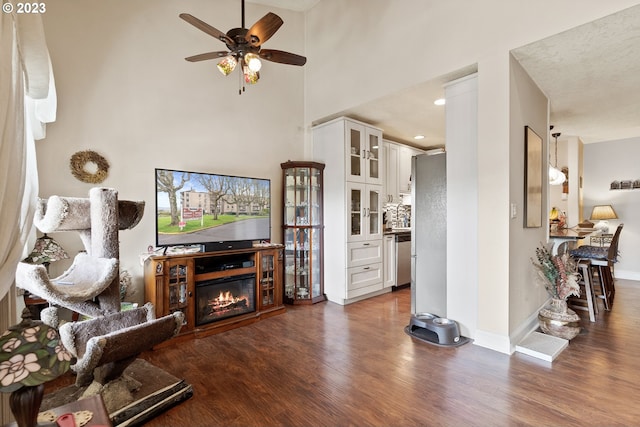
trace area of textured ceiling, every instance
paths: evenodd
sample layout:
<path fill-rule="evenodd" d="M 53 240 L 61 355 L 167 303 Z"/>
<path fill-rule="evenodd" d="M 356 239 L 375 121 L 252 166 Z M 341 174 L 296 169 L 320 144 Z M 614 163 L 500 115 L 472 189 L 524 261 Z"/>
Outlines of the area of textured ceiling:
<path fill-rule="evenodd" d="M 551 122 L 563 136 L 578 136 L 586 143 L 616 140 L 640 136 L 640 5 L 628 9 L 520 48 L 513 51 L 513 55 L 549 98 L 551 106 Z"/>

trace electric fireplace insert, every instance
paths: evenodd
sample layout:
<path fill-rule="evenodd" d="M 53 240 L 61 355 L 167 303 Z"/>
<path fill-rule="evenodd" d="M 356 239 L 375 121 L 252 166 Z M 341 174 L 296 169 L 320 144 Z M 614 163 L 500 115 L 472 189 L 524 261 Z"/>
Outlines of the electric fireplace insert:
<path fill-rule="evenodd" d="M 201 325 L 218 321 L 228 318 L 238 316 L 256 311 L 255 304 L 255 294 L 256 274 L 241 275 L 209 280 L 196 283 L 196 298 L 197 304 L 196 325 Z"/>

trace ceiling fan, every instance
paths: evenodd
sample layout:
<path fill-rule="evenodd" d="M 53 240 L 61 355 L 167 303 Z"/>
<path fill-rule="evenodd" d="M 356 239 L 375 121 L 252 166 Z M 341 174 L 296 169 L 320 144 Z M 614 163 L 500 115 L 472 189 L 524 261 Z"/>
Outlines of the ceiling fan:
<path fill-rule="evenodd" d="M 187 13 L 181 13 L 179 17 L 204 32 L 224 42 L 229 51 L 215 51 L 196 55 L 185 58 L 188 62 L 195 62 L 213 59 L 222 58 L 217 67 L 225 75 L 230 74 L 239 63 L 242 80 L 240 94 L 245 90 L 243 81 L 249 84 L 257 83 L 261 66 L 260 59 L 285 64 L 301 66 L 306 63 L 306 57 L 284 51 L 271 49 L 262 49 L 262 44 L 274 35 L 283 23 L 282 19 L 276 14 L 269 12 L 248 29 L 245 28 L 245 1 L 241 0 L 241 7 L 242 19 L 240 28 L 233 28 L 225 34 L 212 26 Z"/>

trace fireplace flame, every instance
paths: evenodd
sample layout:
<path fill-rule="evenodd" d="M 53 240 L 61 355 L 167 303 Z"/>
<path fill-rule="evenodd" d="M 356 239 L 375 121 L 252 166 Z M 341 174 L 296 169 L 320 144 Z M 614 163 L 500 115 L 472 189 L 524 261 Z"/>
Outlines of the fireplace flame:
<path fill-rule="evenodd" d="M 218 302 L 221 303 L 233 302 L 237 302 L 237 298 L 234 297 L 230 291 L 220 291 L 219 297 L 217 299 Z"/>

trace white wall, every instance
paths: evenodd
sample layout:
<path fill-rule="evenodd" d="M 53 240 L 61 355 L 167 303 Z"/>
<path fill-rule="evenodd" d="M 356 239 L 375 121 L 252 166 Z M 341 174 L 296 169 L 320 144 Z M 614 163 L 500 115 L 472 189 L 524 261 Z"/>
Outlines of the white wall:
<path fill-rule="evenodd" d="M 475 338 L 477 326 L 478 310 L 478 232 L 477 213 L 478 205 L 477 142 L 478 92 L 476 74 L 456 80 L 445 87 L 446 105 L 446 141 L 447 161 L 446 165 L 447 181 L 447 224 L 456 224 L 456 227 L 447 227 L 446 234 L 447 261 L 446 276 L 446 316 L 457 321 L 462 335 L 471 338 Z"/>
<path fill-rule="evenodd" d="M 76 180 L 69 171 L 69 157 L 78 150 L 92 149 L 103 155 L 111 165 L 108 179 L 99 185 L 118 189 L 120 199 L 146 201 L 145 216 L 137 228 L 120 232 L 122 268 L 132 273 L 139 291 L 137 297 L 142 300 L 142 269 L 138 256 L 155 243 L 155 198 L 154 167 L 270 178 L 272 185 L 272 238 L 281 243 L 281 161 L 303 159 L 303 88 L 304 68 L 264 62 L 258 85 L 248 87 L 243 95 L 238 96 L 238 71 L 226 77 L 218 72 L 215 60 L 197 63 L 185 62 L 185 56 L 226 48 L 224 44 L 180 19 L 178 13 L 187 12 L 223 31 L 240 26 L 240 1 L 230 0 L 178 2 L 166 0 L 57 0 L 47 4 L 44 26 L 56 78 L 59 105 L 57 121 L 48 127 L 47 138 L 37 144 L 41 197 L 53 195 L 86 197 L 92 185 Z M 264 46 L 304 54 L 304 17 L 302 13 L 275 10 L 285 23 Z M 57 233 L 57 237 L 72 255 L 82 248 L 79 239 L 71 233 Z M 250 25 L 273 9 L 251 4 L 246 7 L 246 24 Z M 69 264 L 61 261 L 50 266 L 54 275 Z"/>
<path fill-rule="evenodd" d="M 535 248 L 547 240 L 548 228 L 547 224 L 549 207 L 547 199 L 548 186 L 542 185 L 542 226 L 535 228 L 524 228 L 524 204 L 525 194 L 524 190 L 525 160 L 524 127 L 529 125 L 543 140 L 547 149 L 543 150 L 542 175 L 544 183 L 548 175 L 547 153 L 551 146 L 546 144 L 549 140 L 547 111 L 549 101 L 516 60 L 511 58 L 511 77 L 510 154 L 510 202 L 517 206 L 517 216 L 510 219 L 509 238 L 509 326 L 510 334 L 516 344 L 537 322 L 532 316 L 548 298 L 545 287 L 538 281 L 530 260 L 535 256 Z"/>
<path fill-rule="evenodd" d="M 609 220 L 610 233 L 614 232 L 618 224 L 623 223 L 624 227 L 620 235 L 619 248 L 620 253 L 619 262 L 615 268 L 615 274 L 617 278 L 640 280 L 640 215 L 640 189 L 632 190 L 610 190 L 610 183 L 615 181 L 640 179 L 640 168 L 637 163 L 640 158 L 640 137 L 621 140 L 604 142 L 584 145 L 584 207 L 583 214 L 585 218 L 589 218 L 593 205 L 611 204 L 618 215 L 618 220 Z"/>

